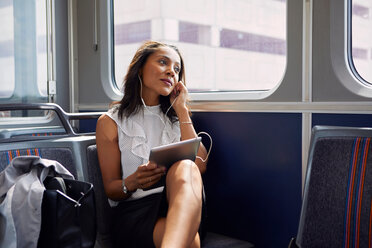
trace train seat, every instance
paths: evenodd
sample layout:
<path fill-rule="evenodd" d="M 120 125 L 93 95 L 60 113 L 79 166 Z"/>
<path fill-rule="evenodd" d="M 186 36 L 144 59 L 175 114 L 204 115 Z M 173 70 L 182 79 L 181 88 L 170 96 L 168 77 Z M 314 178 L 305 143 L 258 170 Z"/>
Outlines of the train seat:
<path fill-rule="evenodd" d="M 12 142 L 11 140 L 8 142 L 0 142 L 0 171 L 4 170 L 5 168 L 10 162 L 12 158 L 23 155 L 35 155 L 47 159 L 55 160 L 62 164 L 65 168 L 69 170 L 72 175 L 78 180 L 86 181 L 87 176 L 86 159 L 86 147 L 92 144 L 95 144 L 95 136 L 90 136 L 60 137 L 48 136 L 50 137 L 40 140 L 30 136 L 29 138 L 22 141 Z"/>
<path fill-rule="evenodd" d="M 372 188 L 372 157 L 371 146 L 372 128 L 364 128 L 334 127 L 326 126 L 315 126 L 312 131 L 312 136 L 311 140 L 301 213 L 297 237 L 291 240 L 289 247 L 293 248 L 298 247 L 306 248 L 319 247 L 371 247 L 371 242 Z"/>
<path fill-rule="evenodd" d="M 110 236 L 110 226 L 111 216 L 112 212 L 108 203 L 107 197 L 104 191 L 102 178 L 99 164 L 97 154 L 96 145 L 92 145 L 87 148 L 88 176 L 89 174 L 88 181 L 94 185 L 95 191 L 96 200 L 97 228 L 97 243 L 98 247 L 112 247 L 112 242 Z M 251 243 L 241 240 L 236 239 L 222 235 L 217 234 L 213 233 L 207 233 L 205 240 L 203 240 L 203 248 L 222 248 L 226 247 L 233 248 L 247 248 L 254 247 Z"/>
<path fill-rule="evenodd" d="M 21 156 L 27 156 L 32 155 L 47 159 L 54 160 L 58 161 L 61 164 L 77 179 L 77 171 L 75 163 L 71 149 L 64 147 L 55 148 L 51 147 L 39 147 L 35 148 L 35 146 L 28 146 L 29 148 L 18 149 L 22 147 L 27 147 L 27 145 L 31 143 L 27 140 L 26 144 L 21 142 L 22 143 L 13 143 L 12 145 L 8 144 L 5 146 L 4 144 L 0 144 L 0 172 L 4 170 L 7 165 L 9 165 L 11 160 L 16 157 Z M 47 141 L 48 143 L 51 141 Z"/>
<path fill-rule="evenodd" d="M 23 122 L 22 117 L 9 118 L 9 121 L 4 120 L 0 126 L 0 172 L 10 163 L 12 158 L 23 155 L 35 155 L 43 158 L 55 160 L 62 164 L 74 175 L 75 179 L 85 181 L 87 177 L 86 158 L 86 148 L 90 145 L 95 143 L 95 133 L 76 134 L 71 125 L 69 120 L 98 118 L 101 113 L 82 113 L 72 114 L 64 112 L 62 108 L 55 104 L 0 104 L 0 111 L 13 112 L 17 116 L 18 112 L 34 114 L 39 113 L 46 115 L 41 118 L 37 115 L 39 122 L 31 121 L 28 116 Z"/>
<path fill-rule="evenodd" d="M 111 234 L 111 218 L 112 212 L 111 208 L 108 203 L 108 199 L 104 190 L 103 182 L 99 163 L 97 153 L 96 146 L 95 144 L 87 147 L 87 159 L 88 177 L 88 181 L 94 185 L 96 205 L 97 230 L 96 247 L 108 248 L 113 247 L 110 232 Z"/>

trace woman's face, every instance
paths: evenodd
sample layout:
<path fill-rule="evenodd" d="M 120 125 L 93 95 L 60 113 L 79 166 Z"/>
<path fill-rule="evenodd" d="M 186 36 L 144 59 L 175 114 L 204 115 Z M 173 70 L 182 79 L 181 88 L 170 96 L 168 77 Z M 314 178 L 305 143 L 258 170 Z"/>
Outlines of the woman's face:
<path fill-rule="evenodd" d="M 159 103 L 159 95 L 168 96 L 172 91 L 175 85 L 179 79 L 179 74 L 181 70 L 181 61 L 179 56 L 177 52 L 173 49 L 169 47 L 163 46 L 165 47 L 159 47 L 157 51 L 150 55 L 142 69 L 142 75 L 140 75 L 143 83 L 142 88 L 142 96 L 147 105 L 155 105 Z"/>

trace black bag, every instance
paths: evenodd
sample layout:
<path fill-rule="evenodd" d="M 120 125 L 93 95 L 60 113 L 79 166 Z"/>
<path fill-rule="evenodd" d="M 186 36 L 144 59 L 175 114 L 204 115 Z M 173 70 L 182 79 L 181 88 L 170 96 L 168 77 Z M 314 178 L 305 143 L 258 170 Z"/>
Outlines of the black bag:
<path fill-rule="evenodd" d="M 82 248 L 94 247 L 96 236 L 96 216 L 94 193 L 92 184 L 85 182 L 57 177 L 47 177 L 44 182 L 45 189 L 42 202 L 42 210 L 41 229 L 38 244 L 38 248 L 50 247 L 73 248 L 77 247 Z"/>

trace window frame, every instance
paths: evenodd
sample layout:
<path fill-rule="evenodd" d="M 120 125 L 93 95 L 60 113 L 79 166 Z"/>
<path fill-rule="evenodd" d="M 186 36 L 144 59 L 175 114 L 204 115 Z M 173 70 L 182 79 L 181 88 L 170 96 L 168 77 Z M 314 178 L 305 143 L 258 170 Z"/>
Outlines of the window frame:
<path fill-rule="evenodd" d="M 302 77 L 302 72 L 298 73 L 299 70 L 302 71 L 303 58 L 302 39 L 298 36 L 302 37 L 303 28 L 302 23 L 294 22 L 290 22 L 289 19 L 302 19 L 303 14 L 302 11 L 303 3 L 296 3 L 298 0 L 287 0 L 286 3 L 286 41 L 287 45 L 286 58 L 286 65 L 281 79 L 276 86 L 269 90 L 256 91 L 258 90 L 228 91 L 196 92 L 190 92 L 189 95 L 192 101 L 238 101 L 274 99 L 281 98 L 292 101 L 301 99 L 301 84 L 297 86 Z M 109 1 L 99 0 L 100 5 L 99 12 L 101 18 L 100 23 L 100 40 L 101 46 L 100 55 L 101 83 L 105 93 L 111 100 L 121 100 L 123 92 L 116 86 L 114 75 L 114 61 L 113 12 L 113 0 Z M 289 12 L 289 9 L 298 9 L 301 5 L 301 13 Z M 283 88 L 292 92 L 286 93 L 278 88 Z M 287 30 L 296 30 L 291 34 Z M 288 48 L 294 45 L 290 52 Z"/>
<path fill-rule="evenodd" d="M 352 8 L 351 8 L 352 0 L 346 0 L 342 1 L 336 0 L 330 0 L 330 42 L 333 46 L 330 46 L 330 55 L 333 69 L 340 83 L 348 90 L 357 95 L 368 98 L 372 98 L 372 84 L 365 81 L 356 70 L 353 63 L 352 54 L 351 20 Z"/>
<path fill-rule="evenodd" d="M 55 74 L 55 65 L 56 65 L 54 56 L 55 52 L 55 44 L 54 13 L 55 9 L 52 0 L 44 0 L 45 2 L 46 14 L 45 12 L 46 28 L 45 40 L 46 50 L 46 71 L 47 87 L 49 81 L 54 81 Z M 35 72 L 36 76 L 36 89 L 33 89 L 34 93 L 39 93 L 36 95 L 19 95 L 17 90 L 20 86 L 17 83 L 16 76 L 14 79 L 14 87 L 11 95 L 4 97 L 0 97 L 0 103 L 18 103 L 23 101 L 21 100 L 25 97 L 30 99 L 29 103 L 42 102 L 51 102 L 51 98 L 47 88 L 47 94 L 44 95 L 38 84 L 37 77 L 38 70 L 37 66 Z M 15 52 L 18 47 L 17 45 L 14 45 L 14 56 L 13 54 L 14 61 L 16 56 Z M 36 44 L 39 42 L 37 34 L 35 34 L 36 38 Z M 36 48 L 36 60 L 38 57 L 38 48 Z M 14 68 L 16 71 L 16 64 L 14 64 Z M 12 2 L 13 8 L 14 13 L 14 5 Z M 34 5 L 37 5 L 36 0 Z M 37 25 L 36 22 L 35 20 L 35 25 Z"/>
<path fill-rule="evenodd" d="M 100 26 L 100 36 L 101 48 L 100 59 L 101 81 L 103 89 L 106 95 L 111 99 L 118 100 L 122 97 L 122 93 L 115 82 L 115 67 L 113 51 L 114 47 L 114 41 L 113 10 L 113 0 L 107 1 L 101 0 L 100 3 L 101 4 L 99 9 L 100 13 L 101 21 L 99 22 Z"/>
<path fill-rule="evenodd" d="M 356 79 L 360 81 L 363 85 L 367 87 L 371 87 L 372 86 L 372 82 L 369 82 L 362 77 L 355 66 L 354 62 L 353 51 L 353 42 L 352 31 L 353 25 L 352 27 L 353 21 L 353 0 L 347 0 L 347 5 L 346 9 L 347 15 L 347 28 L 346 26 L 347 32 L 347 53 L 348 63 L 351 70 Z M 367 56 L 368 58 L 368 53 Z"/>

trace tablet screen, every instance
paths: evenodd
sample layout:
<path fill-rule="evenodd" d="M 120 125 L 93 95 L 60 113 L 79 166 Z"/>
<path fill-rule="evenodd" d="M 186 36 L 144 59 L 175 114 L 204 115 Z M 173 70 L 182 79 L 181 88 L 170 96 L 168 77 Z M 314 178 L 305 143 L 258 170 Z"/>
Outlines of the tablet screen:
<path fill-rule="evenodd" d="M 150 154 L 149 161 L 152 161 L 156 163 L 160 166 L 164 166 L 168 168 L 176 162 L 180 160 L 189 159 L 195 162 L 196 155 L 200 145 L 201 137 L 197 137 L 195 138 L 186 140 L 162 146 L 151 148 Z"/>

